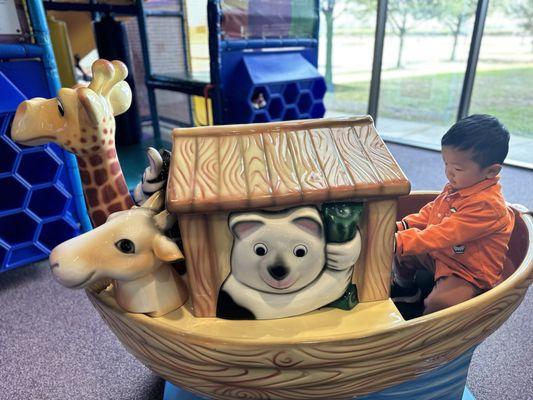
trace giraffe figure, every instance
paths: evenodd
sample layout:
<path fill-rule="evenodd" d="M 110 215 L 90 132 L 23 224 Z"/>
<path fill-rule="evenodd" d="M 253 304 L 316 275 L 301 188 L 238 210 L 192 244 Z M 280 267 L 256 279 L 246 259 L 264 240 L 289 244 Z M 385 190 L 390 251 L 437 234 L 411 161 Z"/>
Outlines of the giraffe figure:
<path fill-rule="evenodd" d="M 94 62 L 92 66 L 93 78 L 88 87 L 61 88 L 56 98 L 50 99 L 36 98 L 24 101 L 18 107 L 12 124 L 11 135 L 14 140 L 22 145 L 33 146 L 53 142 L 77 156 L 80 175 L 90 218 L 95 227 L 103 224 L 111 213 L 131 208 L 133 204 L 117 155 L 115 144 L 115 116 L 127 111 L 131 104 L 132 96 L 130 87 L 124 80 L 128 72 L 127 67 L 120 61 L 109 61 L 101 59 Z"/>

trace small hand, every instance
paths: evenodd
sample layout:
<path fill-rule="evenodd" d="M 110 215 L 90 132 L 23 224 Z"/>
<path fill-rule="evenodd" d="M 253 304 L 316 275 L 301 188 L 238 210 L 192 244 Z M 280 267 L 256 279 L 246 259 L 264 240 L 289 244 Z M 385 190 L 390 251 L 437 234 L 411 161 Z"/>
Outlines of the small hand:
<path fill-rule="evenodd" d="M 330 269 L 341 271 L 352 267 L 359 257 L 361 250 L 361 236 L 358 230 L 356 231 L 355 237 L 350 241 L 342 243 L 328 243 L 326 246 L 326 267 Z"/>
<path fill-rule="evenodd" d="M 147 154 L 149 165 L 145 170 L 143 174 L 142 181 L 135 187 L 134 194 L 134 199 L 137 204 L 141 204 L 154 193 L 162 188 L 165 183 L 165 180 L 157 181 L 156 179 L 160 175 L 163 165 L 163 160 L 161 155 L 154 147 L 148 147 Z"/>

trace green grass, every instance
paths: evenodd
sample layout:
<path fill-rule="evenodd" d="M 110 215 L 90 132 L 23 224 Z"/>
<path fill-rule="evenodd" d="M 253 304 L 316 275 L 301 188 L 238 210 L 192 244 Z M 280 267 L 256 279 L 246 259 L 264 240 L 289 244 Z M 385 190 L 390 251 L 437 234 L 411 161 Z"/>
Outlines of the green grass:
<path fill-rule="evenodd" d="M 379 115 L 384 117 L 427 122 L 448 126 L 454 124 L 463 82 L 463 73 L 437 73 L 439 74 L 387 79 L 383 78 L 381 84 Z M 512 68 L 500 70 L 477 71 L 470 109 L 470 113 L 485 113 L 494 115 L 500 119 L 514 135 L 533 137 L 533 67 L 529 68 Z M 346 112 L 365 112 L 369 90 L 369 82 L 358 82 L 349 84 L 335 85 L 334 95 L 328 99 L 330 109 Z"/>

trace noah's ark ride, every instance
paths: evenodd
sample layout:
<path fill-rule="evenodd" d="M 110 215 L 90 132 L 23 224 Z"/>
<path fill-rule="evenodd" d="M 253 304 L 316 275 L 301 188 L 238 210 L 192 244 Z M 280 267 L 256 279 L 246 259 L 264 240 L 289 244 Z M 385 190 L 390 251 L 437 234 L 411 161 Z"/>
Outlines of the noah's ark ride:
<path fill-rule="evenodd" d="M 184 281 L 172 288 L 182 296 L 173 303 L 177 308 L 163 315 L 128 312 L 118 304 L 129 304 L 128 293 L 116 297 L 118 287 L 127 290 L 117 278 L 111 283 L 94 272 L 77 287 L 87 285 L 87 295 L 111 330 L 137 359 L 169 382 L 201 396 L 216 399 L 385 399 L 420 400 L 461 398 L 473 349 L 497 329 L 520 304 L 533 278 L 533 216 L 518 205 L 514 209 L 516 220 L 502 282 L 491 290 L 461 304 L 428 315 L 406 320 L 389 297 L 395 220 L 416 210 L 438 194 L 434 192 L 410 193 L 409 182 L 378 135 L 369 116 L 343 119 L 325 119 L 259 124 L 177 129 L 173 133 L 173 148 L 166 193 L 166 211 L 160 211 L 161 199 L 119 215 L 130 212 L 150 221 L 128 229 L 137 234 L 149 225 L 158 242 L 157 258 L 166 266 L 167 276 Z M 219 294 L 231 276 L 236 275 L 233 251 L 238 241 L 271 221 L 275 225 L 290 209 L 304 213 L 297 220 L 305 234 L 318 235 L 327 224 L 315 215 L 331 204 L 356 204 L 363 209 L 354 234 L 359 244 L 355 265 L 349 265 L 349 281 L 357 286 L 358 301 L 343 309 L 328 306 L 329 301 L 310 311 L 295 310 L 289 317 L 236 320 L 217 318 Z M 58 100 L 34 99 L 20 107 L 11 132 L 14 139 L 37 145 L 47 138 L 78 153 L 86 196 L 90 189 L 98 191 L 87 199 L 95 225 L 103 220 L 98 216 L 120 210 L 105 203 L 114 201 L 106 185 L 93 189 L 89 167 L 96 169 L 109 164 L 109 176 L 117 180 L 122 177 L 113 144 L 113 114 L 99 115 L 108 108 L 114 113 L 123 112 L 129 102 L 128 89 L 122 84 L 119 99 L 112 89 L 126 76 L 122 66 L 100 60 L 92 72 L 103 77 L 84 89 L 64 89 L 59 93 L 65 108 L 57 117 Z M 120 224 L 121 217 L 113 217 L 94 230 L 72 240 L 80 244 Z M 101 146 L 95 146 L 100 164 L 79 135 L 81 123 L 88 123 L 95 142 L 101 136 Z M 182 248 L 164 238 L 162 233 L 176 218 L 180 225 Z M 259 220 L 236 232 L 227 222 L 235 215 L 250 215 Z M 286 288 L 285 269 L 278 265 L 270 271 L 281 294 Z M 66 269 L 71 283 L 72 275 L 55 249 L 50 261 L 54 275 Z M 183 251 L 187 273 L 179 279 L 168 263 L 181 258 Z M 123 254 L 134 253 L 131 242 L 120 240 L 114 244 Z M 99 257 L 108 241 L 101 241 L 101 250 L 90 246 L 89 257 Z M 31 125 L 28 121 L 50 118 L 58 124 Z M 308 249 L 294 248 L 294 257 L 304 256 Z M 277 290 L 268 289 L 256 299 L 268 298 Z M 324 250 L 340 248 L 328 241 Z M 25 128 L 46 125 L 46 131 Z M 135 292 L 145 293 L 137 281 Z M 257 256 L 268 253 L 264 245 Z M 97 106 L 104 102 L 113 107 Z"/>
<path fill-rule="evenodd" d="M 504 281 L 493 289 L 469 301 L 426 316 L 405 320 L 389 297 L 388 286 L 391 248 L 372 249 L 378 236 L 392 237 L 392 221 L 414 211 L 438 195 L 433 192 L 407 194 L 410 187 L 376 132 L 369 117 L 343 120 L 322 120 L 200 129 L 175 129 L 173 157 L 167 192 L 167 209 L 178 214 L 184 243 L 191 297 L 187 304 L 159 318 L 125 312 L 114 301 L 112 287 L 92 286 L 86 293 L 104 320 L 128 350 L 145 365 L 168 381 L 191 392 L 214 399 L 341 399 L 355 397 L 369 399 L 461 399 L 473 349 L 500 326 L 519 305 L 533 277 L 533 217 L 520 207 L 514 208 L 517 218 L 509 249 Z M 318 190 L 316 181 L 304 192 L 305 175 L 298 165 L 313 166 L 305 156 L 292 164 L 294 177 L 301 176 L 292 198 L 277 199 L 258 190 L 258 203 L 245 197 L 253 174 L 247 167 L 238 188 L 243 192 L 241 200 L 225 201 L 221 187 L 213 193 L 198 189 L 210 171 L 214 182 L 224 182 L 220 177 L 233 156 L 243 162 L 260 153 L 267 161 L 277 152 L 278 157 L 305 154 L 314 160 L 316 169 L 328 177 L 328 162 L 320 157 L 330 153 L 320 146 L 332 145 L 342 158 L 342 134 L 345 139 L 346 151 L 353 159 L 344 163 L 348 177 L 357 179 L 348 190 L 335 193 L 336 199 L 364 201 L 365 209 L 361 227 L 364 239 L 364 255 L 359 259 L 353 279 L 359 290 L 359 303 L 351 310 L 324 308 L 302 315 L 272 320 L 224 320 L 213 315 L 217 289 L 227 273 L 220 272 L 229 265 L 223 244 L 225 233 L 214 226 L 228 210 L 288 206 L 292 204 L 323 201 L 331 198 L 334 185 L 329 183 Z M 290 181 L 272 174 L 264 182 L 284 193 L 290 192 Z M 255 145 L 236 147 L 231 141 L 238 136 L 242 142 Z M 186 164 L 189 172 L 197 174 L 192 181 L 182 175 Z M 209 162 L 204 157 L 214 157 L 220 167 L 208 168 Z M 217 272 L 206 279 L 199 277 L 208 270 Z M 188 230 L 188 221 L 195 221 L 195 229 Z M 204 146 L 212 150 L 212 154 L 201 153 Z M 304 151 L 315 149 L 314 157 Z M 204 176 L 198 169 L 205 164 Z M 205 246 L 204 252 L 193 246 Z M 349 168 L 357 168 L 358 176 Z M 316 145 L 319 137 L 325 140 Z"/>

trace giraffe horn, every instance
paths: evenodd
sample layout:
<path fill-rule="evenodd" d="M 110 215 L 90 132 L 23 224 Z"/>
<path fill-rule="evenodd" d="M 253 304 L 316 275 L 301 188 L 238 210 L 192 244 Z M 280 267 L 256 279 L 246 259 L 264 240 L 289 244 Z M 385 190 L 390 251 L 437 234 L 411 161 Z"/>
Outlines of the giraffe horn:
<path fill-rule="evenodd" d="M 123 81 L 127 77 L 128 73 L 128 69 L 124 63 L 118 60 L 112 60 L 112 64 L 114 68 L 114 74 L 112 78 L 105 83 L 102 90 L 102 94 L 105 96 L 109 95 L 114 86 L 119 82 Z"/>
<path fill-rule="evenodd" d="M 161 211 L 164 207 L 164 201 L 165 201 L 163 192 L 164 191 L 160 190 L 151 195 L 142 205 L 143 208 L 147 208 L 154 211 Z"/>
<path fill-rule="evenodd" d="M 101 94 L 104 87 L 107 82 L 112 79 L 115 74 L 113 64 L 108 61 L 103 59 L 99 59 L 92 64 L 92 71 L 93 77 L 91 82 L 88 87 L 92 90 L 99 94 Z"/>

